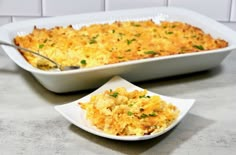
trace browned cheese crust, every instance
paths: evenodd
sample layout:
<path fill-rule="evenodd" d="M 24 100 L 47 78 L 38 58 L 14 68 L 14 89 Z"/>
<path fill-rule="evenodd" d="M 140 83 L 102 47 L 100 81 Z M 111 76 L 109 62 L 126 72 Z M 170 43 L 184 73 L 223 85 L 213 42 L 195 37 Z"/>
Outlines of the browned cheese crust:
<path fill-rule="evenodd" d="M 141 136 L 153 134 L 160 132 L 164 130 L 168 127 L 178 118 L 180 111 L 176 106 L 163 100 L 161 97 L 156 95 L 152 96 L 147 96 L 147 90 L 140 91 L 136 90 L 130 91 L 123 87 L 119 87 L 114 90 L 107 90 L 102 93 L 91 96 L 90 101 L 83 103 L 79 103 L 82 109 L 86 110 L 86 117 L 93 125 L 102 130 L 106 133 L 115 135 L 120 136 L 134 136 L 132 135 Z"/>
<path fill-rule="evenodd" d="M 215 39 L 209 34 L 204 33 L 201 29 L 182 22 L 162 22 L 158 24 L 149 19 L 144 21 L 129 21 L 119 22 L 119 21 L 109 24 L 94 24 L 77 29 L 75 29 L 71 26 L 65 27 L 56 27 L 49 29 L 42 28 L 40 29 L 35 27 L 30 34 L 23 36 L 16 36 L 14 39 L 15 44 L 38 52 L 54 60 L 63 66 L 81 66 L 81 68 L 93 67 L 110 64 L 140 59 L 188 53 L 217 49 L 226 47 L 229 45 L 226 41 L 219 39 Z M 49 69 L 54 66 L 47 61 L 43 61 L 40 57 L 21 51 L 26 60 L 35 67 L 46 67 L 43 69 Z"/>

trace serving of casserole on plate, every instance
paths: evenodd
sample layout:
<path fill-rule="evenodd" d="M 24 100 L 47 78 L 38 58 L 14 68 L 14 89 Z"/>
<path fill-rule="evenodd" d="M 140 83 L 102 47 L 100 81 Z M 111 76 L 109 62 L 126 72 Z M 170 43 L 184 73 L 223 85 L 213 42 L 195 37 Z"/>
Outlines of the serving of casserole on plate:
<path fill-rule="evenodd" d="M 183 119 L 194 104 L 195 100 L 193 99 L 182 99 L 165 96 L 154 93 L 136 86 L 129 82 L 118 76 L 115 76 L 103 85 L 93 92 L 84 97 L 73 102 L 61 105 L 55 106 L 56 110 L 69 121 L 78 127 L 90 133 L 103 137 L 111 139 L 127 141 L 134 141 L 151 139 L 161 135 L 172 129 L 174 127 Z M 98 102 L 93 102 L 94 98 L 96 100 L 100 100 L 101 104 Z M 126 94 L 127 96 L 127 102 L 124 102 Z M 107 92 L 104 95 L 103 92 Z M 145 101 L 151 101 L 148 103 Z M 116 100 L 116 102 L 111 103 Z"/>
<path fill-rule="evenodd" d="M 32 73 L 43 86 L 52 91 L 60 93 L 88 89 L 98 87 L 114 75 L 119 75 L 132 82 L 164 77 L 209 69 L 219 65 L 222 61 L 230 52 L 236 48 L 236 42 L 234 36 L 235 32 L 221 24 L 209 18 L 189 10 L 179 8 L 163 7 L 127 10 L 94 13 L 75 15 L 47 18 L 8 24 L 0 27 L 0 39 L 4 41 L 32 49 L 50 57 L 63 65 L 78 65 L 82 67 L 77 70 L 59 72 L 48 70 L 42 70 L 38 68 L 50 69 L 54 67 L 50 64 L 44 63 L 39 64 L 38 57 L 18 51 L 9 47 L 1 46 L 7 54 L 17 65 Z"/>

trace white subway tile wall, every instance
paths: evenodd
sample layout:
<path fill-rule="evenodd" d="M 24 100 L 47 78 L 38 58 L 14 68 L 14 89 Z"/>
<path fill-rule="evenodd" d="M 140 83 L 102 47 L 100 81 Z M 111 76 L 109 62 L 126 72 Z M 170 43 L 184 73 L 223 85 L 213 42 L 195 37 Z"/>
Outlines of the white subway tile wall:
<path fill-rule="evenodd" d="M 71 14 L 76 14 L 88 12 L 93 12 L 113 10 L 121 9 L 138 8 L 146 7 L 167 6 L 174 6 L 181 7 L 193 10 L 208 16 L 225 24 L 230 26 L 234 31 L 236 28 L 236 0 L 0 0 L 0 26 L 7 23 L 35 18 L 43 17 L 64 15 Z"/>
<path fill-rule="evenodd" d="M 134 0 L 136 1 L 132 0 L 106 0 L 105 7 L 106 10 L 110 10 L 127 9 L 135 8 L 152 7 L 163 6 L 167 6 L 167 0 Z"/>
<path fill-rule="evenodd" d="M 43 8 L 42 8 L 44 17 L 45 16 L 54 16 L 71 14 L 75 14 L 88 12 L 103 11 L 104 11 L 105 1 L 106 0 L 42 0 L 43 4 Z"/>
<path fill-rule="evenodd" d="M 4 15 L 7 16 L 15 16 L 13 15 L 20 16 L 41 16 L 41 8 L 42 8 L 41 4 L 41 0 L 0 0 L 0 16 Z"/>
<path fill-rule="evenodd" d="M 191 9 L 198 12 L 203 14 L 220 21 L 229 21 L 231 4 L 231 0 L 169 0 L 168 5 L 171 6 L 175 6 L 182 7 L 186 8 Z"/>

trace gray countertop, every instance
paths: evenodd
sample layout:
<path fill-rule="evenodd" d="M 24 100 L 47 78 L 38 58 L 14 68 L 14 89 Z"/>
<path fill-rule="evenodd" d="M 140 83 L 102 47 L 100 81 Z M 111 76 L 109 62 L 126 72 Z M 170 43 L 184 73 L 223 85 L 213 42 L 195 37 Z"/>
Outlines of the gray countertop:
<path fill-rule="evenodd" d="M 236 51 L 234 51 L 217 67 L 210 70 L 196 73 L 136 83 L 134 84 L 160 94 L 181 98 L 195 98 L 196 102 L 194 106 L 178 126 L 169 132 L 159 137 L 150 140 L 134 142 L 127 142 L 111 140 L 99 137 L 86 132 L 73 125 L 53 109 L 55 105 L 59 105 L 73 101 L 91 92 L 92 90 L 63 94 L 56 94 L 47 90 L 36 81 L 31 74 L 17 67 L 0 49 L 0 154 L 6 155 L 21 154 L 82 154 L 86 155 L 101 154 L 163 154 L 200 155 L 209 154 L 230 155 L 235 154 L 236 150 Z"/>

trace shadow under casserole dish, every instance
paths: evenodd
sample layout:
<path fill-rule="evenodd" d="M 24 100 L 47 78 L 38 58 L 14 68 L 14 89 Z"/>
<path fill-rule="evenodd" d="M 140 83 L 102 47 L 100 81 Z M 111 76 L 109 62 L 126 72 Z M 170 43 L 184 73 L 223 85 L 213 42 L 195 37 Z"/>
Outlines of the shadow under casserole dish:
<path fill-rule="evenodd" d="M 221 39 L 215 39 L 209 34 L 204 33 L 201 29 L 186 23 L 176 21 L 172 22 L 165 21 L 158 24 L 151 20 L 145 20 L 143 21 L 117 21 L 110 24 L 93 24 L 88 26 L 84 26 L 79 29 L 75 29 L 71 25 L 66 27 L 55 27 L 48 29 L 43 28 L 41 29 L 34 27 L 32 33 L 24 36 L 17 36 L 13 39 L 16 45 L 36 51 L 50 58 L 58 63 L 62 66 L 80 66 L 81 68 L 85 68 L 98 66 L 134 60 L 171 55 L 204 51 L 227 47 L 228 46 L 228 42 Z M 28 62 L 35 67 L 41 68 L 47 70 L 54 67 L 50 62 L 44 61 L 41 58 L 26 52 L 22 52 L 23 55 Z"/>

